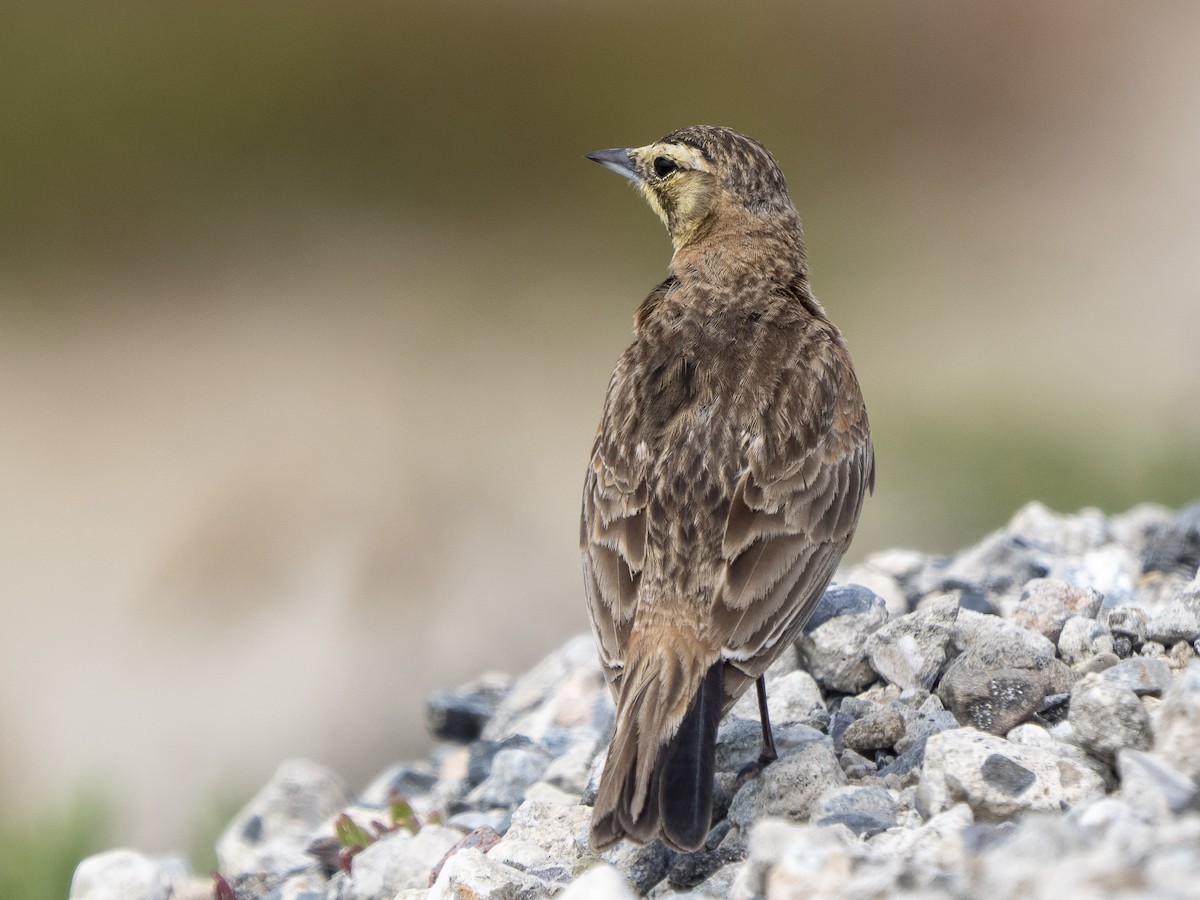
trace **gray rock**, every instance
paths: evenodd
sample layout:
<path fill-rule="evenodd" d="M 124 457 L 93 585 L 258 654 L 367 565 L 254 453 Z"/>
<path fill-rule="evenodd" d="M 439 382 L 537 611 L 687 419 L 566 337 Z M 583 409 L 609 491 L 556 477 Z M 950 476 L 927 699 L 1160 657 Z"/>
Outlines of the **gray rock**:
<path fill-rule="evenodd" d="M 1051 510 L 1041 503 L 1034 501 L 1021 508 L 1010 521 L 1007 527 L 1008 533 L 1060 556 L 1079 556 L 1103 546 L 1110 540 L 1109 522 L 1100 510 L 1093 508 L 1084 509 L 1073 515 L 1064 515 Z"/>
<path fill-rule="evenodd" d="M 1164 760 L 1153 754 L 1127 748 L 1119 751 L 1116 762 L 1120 780 L 1120 795 L 1131 807 L 1149 819 L 1164 820 L 1171 814 L 1198 807 L 1197 787 L 1192 781 Z"/>
<path fill-rule="evenodd" d="M 402 890 L 413 888 L 428 888 L 430 873 L 443 857 L 463 836 L 453 829 L 436 825 L 426 825 L 415 835 L 403 830 L 388 833 L 353 857 L 348 896 L 351 900 L 389 900 Z"/>
<path fill-rule="evenodd" d="M 812 741 L 767 766 L 758 776 L 745 784 L 733 798 L 728 815 L 729 822 L 746 833 L 753 822 L 768 816 L 785 817 L 798 821 L 807 819 L 817 798 L 828 788 L 845 784 L 845 777 L 828 742 Z"/>
<path fill-rule="evenodd" d="M 812 675 L 803 670 L 796 669 L 774 678 L 768 678 L 767 686 L 768 710 L 772 725 L 790 722 L 801 722 L 814 725 L 823 722 L 828 716 L 822 697 L 821 691 Z M 758 710 L 757 691 L 752 687 L 738 699 L 730 710 L 728 716 L 758 720 Z"/>
<path fill-rule="evenodd" d="M 546 739 L 563 730 L 590 729 L 605 735 L 610 727 L 614 709 L 610 693 L 601 671 L 593 638 L 589 635 L 579 635 L 569 641 L 527 673 L 517 679 L 484 728 L 482 735 L 484 740 L 501 741 L 513 735 L 520 735 L 552 752 L 554 743 Z"/>
<path fill-rule="evenodd" d="M 1140 696 L 1145 694 L 1160 695 L 1169 688 L 1172 682 L 1171 668 L 1164 659 L 1140 657 L 1134 657 L 1120 662 L 1104 670 L 1100 675 L 1101 680 L 1121 684 Z"/>
<path fill-rule="evenodd" d="M 189 876 L 188 866 L 181 858 L 172 856 L 156 857 L 125 849 L 104 852 L 88 857 L 79 863 L 72 879 L 69 896 L 70 900 L 171 900 L 174 883 L 185 879 Z"/>
<path fill-rule="evenodd" d="M 1200 525 L 1182 516 L 1174 522 L 1149 529 L 1141 555 L 1142 573 L 1180 573 L 1192 577 L 1200 566 Z"/>
<path fill-rule="evenodd" d="M 1094 619 L 1083 616 L 1072 616 L 1065 621 L 1058 639 L 1058 652 L 1061 659 L 1069 665 L 1077 665 L 1101 653 L 1113 653 L 1113 637 L 1108 629 Z"/>
<path fill-rule="evenodd" d="M 919 807 L 925 815 L 937 813 L 965 801 L 981 821 L 1004 820 L 1020 812 L 1035 811 L 1057 811 L 1103 793 L 1104 781 L 1087 767 L 1039 747 L 1017 745 L 972 728 L 961 728 L 932 735 L 926 745 L 922 779 L 917 794 Z"/>
<path fill-rule="evenodd" d="M 492 859 L 476 848 L 467 848 L 456 852 L 447 859 L 435 883 L 428 891 L 427 900 L 460 900 L 465 897 L 474 900 L 539 900 L 552 894 L 554 886 L 535 877 Z"/>
<path fill-rule="evenodd" d="M 947 658 L 951 629 L 960 611 L 956 602 L 950 597 L 924 610 L 908 614 L 885 624 L 868 638 L 866 648 L 871 667 L 890 683 L 905 688 L 916 686 L 929 689 L 934 685 Z"/>
<path fill-rule="evenodd" d="M 899 755 L 891 762 L 880 767 L 879 774 L 902 776 L 920 769 L 924 759 L 924 749 L 928 737 L 941 731 L 958 728 L 959 724 L 952 713 L 945 710 L 939 698 L 932 694 L 916 711 L 905 715 L 905 734 L 893 745 Z"/>
<path fill-rule="evenodd" d="M 679 897 L 677 891 L 682 890 L 701 894 L 720 883 L 721 879 L 713 880 L 720 871 L 736 867 L 746 856 L 745 848 L 740 843 L 723 842 L 711 847 L 715 842 L 715 834 L 700 851 L 692 853 L 681 853 L 675 854 L 666 877 L 650 895 Z"/>
<path fill-rule="evenodd" d="M 867 660 L 866 640 L 888 620 L 884 600 L 862 586 L 851 585 L 838 588 L 835 596 L 843 598 L 830 612 L 834 612 L 814 625 L 811 621 L 797 643 L 803 665 L 824 689 L 844 693 L 857 693 L 877 679 L 877 674 Z M 835 592 L 831 590 L 826 592 L 826 599 Z"/>
<path fill-rule="evenodd" d="M 914 585 L 920 594 L 969 588 L 981 591 L 986 595 L 999 595 L 1015 591 L 1030 580 L 1048 574 L 1049 562 L 1047 548 L 1023 535 L 1000 531 L 987 536 L 978 544 L 963 551 L 942 565 L 927 567 L 914 581 Z"/>
<path fill-rule="evenodd" d="M 757 719 L 745 719 L 731 716 L 722 721 L 718 733 L 716 764 L 718 772 L 723 772 L 736 774 L 757 761 L 762 750 L 762 727 Z M 829 744 L 829 738 L 812 727 L 804 724 L 786 722 L 779 725 L 771 724 L 777 751 L 781 757 L 789 755 L 804 744 L 815 742 Z"/>
<path fill-rule="evenodd" d="M 1112 635 L 1114 644 L 1112 651 L 1121 657 L 1126 657 L 1140 649 L 1147 637 L 1147 617 L 1145 611 L 1137 607 L 1129 606 L 1120 606 L 1103 611 L 1102 620 Z"/>
<path fill-rule="evenodd" d="M 1091 588 L 1073 586 L 1057 579 L 1041 578 L 1027 582 L 1012 615 L 1012 619 L 1017 625 L 1042 634 L 1053 642 L 1058 640 L 1065 622 L 1072 616 L 1082 616 L 1094 619 L 1103 601 L 1103 596 Z"/>
<path fill-rule="evenodd" d="M 501 807 L 514 806 L 523 801 L 527 788 L 541 779 L 550 762 L 548 755 L 538 748 L 510 747 L 498 751 L 495 755 L 487 778 L 470 791 L 466 798 L 469 803 L 482 807 Z"/>
<path fill-rule="evenodd" d="M 870 836 L 893 827 L 897 824 L 897 804 L 891 794 L 885 789 L 875 786 L 844 786 L 828 790 L 819 797 L 810 816 L 811 823 L 824 827 L 841 824 L 860 836 Z"/>
<path fill-rule="evenodd" d="M 438 774 L 426 763 L 398 764 L 386 769 L 374 778 L 358 799 L 359 805 L 385 807 L 389 801 L 392 791 L 395 791 L 416 807 L 418 801 L 429 794 L 438 783 Z"/>
<path fill-rule="evenodd" d="M 831 830 L 809 825 L 799 825 L 778 819 L 765 819 L 757 823 L 750 834 L 747 861 L 734 882 L 730 897 L 734 900 L 763 897 L 782 898 L 839 897 L 852 872 L 853 859 L 846 845 Z"/>
<path fill-rule="evenodd" d="M 1150 617 L 1146 631 L 1147 639 L 1170 645 L 1178 641 L 1195 641 L 1200 638 L 1200 591 L 1183 591 Z"/>
<path fill-rule="evenodd" d="M 1200 782 L 1200 722 L 1200 662 L 1194 661 L 1177 679 L 1167 691 L 1155 718 L 1153 746 L 1155 753 L 1194 782 Z"/>
<path fill-rule="evenodd" d="M 832 619 L 848 616 L 852 617 L 872 614 L 884 605 L 882 599 L 867 587 L 852 583 L 833 585 L 827 588 L 804 627 L 804 632 L 809 633 L 819 628 Z"/>
<path fill-rule="evenodd" d="M 427 696 L 425 713 L 427 730 L 434 739 L 458 743 L 470 743 L 481 736 L 484 727 L 496 712 L 499 705 L 512 687 L 512 677 L 496 673 L 488 673 L 476 680 L 453 691 L 437 691 Z"/>
<path fill-rule="evenodd" d="M 846 583 L 857 584 L 867 588 L 884 600 L 890 617 L 897 617 L 912 611 L 909 602 L 911 593 L 914 597 L 916 592 L 910 590 L 911 585 L 924 569 L 928 561 L 924 555 L 911 550 L 890 550 L 871 555 L 859 565 L 852 567 L 845 572 Z"/>
<path fill-rule="evenodd" d="M 954 645 L 962 654 L 962 665 L 980 671 L 1008 668 L 1041 670 L 1049 666 L 1056 656 L 1054 643 L 1043 635 L 998 617 L 962 610 L 952 624 L 951 637 Z"/>
<path fill-rule="evenodd" d="M 338 777 L 326 768 L 305 760 L 290 760 L 283 763 L 270 781 L 236 816 L 217 841 L 216 850 L 220 871 L 227 876 L 258 872 L 283 874 L 313 865 L 315 861 L 306 850 L 324 827 L 327 831 L 331 819 L 351 801 Z"/>
<path fill-rule="evenodd" d="M 1148 713 L 1134 692 L 1122 684 L 1112 681 L 1106 681 L 1096 675 L 1087 675 L 1076 684 L 1072 691 L 1068 720 L 1077 741 L 1100 759 L 1112 762 L 1121 748 L 1148 749 L 1150 745 L 1150 721 Z"/>
<path fill-rule="evenodd" d="M 675 855 L 660 841 L 656 841 L 646 846 L 639 846 L 626 841 L 622 841 L 602 854 L 603 859 L 619 871 L 637 895 L 644 895 L 665 878 Z"/>
<path fill-rule="evenodd" d="M 962 656 L 951 665 L 938 688 L 938 695 L 959 723 L 998 735 L 1002 735 L 1029 718 L 1041 708 L 1047 693 L 1046 676 L 1039 670 L 1005 668 L 986 671 L 972 669 L 966 662 L 969 657 Z"/>

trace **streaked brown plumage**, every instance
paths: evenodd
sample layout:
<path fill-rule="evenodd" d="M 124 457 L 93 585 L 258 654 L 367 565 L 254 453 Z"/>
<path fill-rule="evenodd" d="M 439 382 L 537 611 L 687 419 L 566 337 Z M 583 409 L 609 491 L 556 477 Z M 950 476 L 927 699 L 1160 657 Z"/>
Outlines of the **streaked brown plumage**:
<path fill-rule="evenodd" d="M 678 850 L 701 847 L 711 825 L 715 739 L 718 720 L 798 635 L 851 541 L 866 490 L 873 488 L 874 460 L 864 402 L 842 337 L 810 292 L 800 221 L 775 161 L 760 144 L 727 128 L 692 125 L 643 148 L 596 152 L 588 157 L 632 179 L 669 229 L 675 249 L 667 278 L 650 293 L 635 315 L 634 340 L 614 369 L 585 481 L 581 534 L 588 605 L 603 664 L 617 705 L 616 724 L 594 806 L 590 842 L 600 850 L 625 837 L 643 843 L 660 836 Z"/>

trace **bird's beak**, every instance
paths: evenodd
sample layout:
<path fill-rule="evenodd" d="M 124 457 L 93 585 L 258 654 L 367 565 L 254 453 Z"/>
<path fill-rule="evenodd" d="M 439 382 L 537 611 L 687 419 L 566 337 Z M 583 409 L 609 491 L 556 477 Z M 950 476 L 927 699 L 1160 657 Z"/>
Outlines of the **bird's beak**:
<path fill-rule="evenodd" d="M 634 169 L 629 149 L 607 149 L 586 154 L 587 158 L 627 178 L 636 183 L 640 183 L 643 179 Z"/>

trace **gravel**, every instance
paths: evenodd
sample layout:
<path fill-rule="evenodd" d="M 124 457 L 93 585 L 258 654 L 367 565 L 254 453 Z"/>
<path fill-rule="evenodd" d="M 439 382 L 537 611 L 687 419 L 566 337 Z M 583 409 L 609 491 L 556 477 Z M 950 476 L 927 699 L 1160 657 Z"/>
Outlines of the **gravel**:
<path fill-rule="evenodd" d="M 216 848 L 221 877 L 237 900 L 428 900 L 432 898 L 684 898 L 1190 896 L 1200 882 L 1200 579 L 1200 505 L 1177 513 L 1149 504 L 1110 518 L 1093 509 L 1067 516 L 1030 503 L 1004 528 L 955 555 L 931 557 L 907 549 L 883 552 L 842 573 L 842 583 L 829 588 L 805 633 L 766 675 L 779 759 L 756 773 L 760 734 L 753 691 L 736 705 L 719 729 L 713 829 L 697 854 L 622 843 L 598 856 L 586 845 L 591 803 L 614 711 L 590 635 L 579 636 L 519 677 L 490 674 L 428 698 L 427 728 L 440 743 L 427 759 L 393 763 L 356 796 L 331 771 L 306 760 L 288 760 L 222 833 Z M 197 900 L 214 897 L 214 880 L 193 874 L 185 857 L 116 849 L 87 858 L 77 867 L 71 900 Z M 349 822 L 358 848 L 341 849 Z"/>

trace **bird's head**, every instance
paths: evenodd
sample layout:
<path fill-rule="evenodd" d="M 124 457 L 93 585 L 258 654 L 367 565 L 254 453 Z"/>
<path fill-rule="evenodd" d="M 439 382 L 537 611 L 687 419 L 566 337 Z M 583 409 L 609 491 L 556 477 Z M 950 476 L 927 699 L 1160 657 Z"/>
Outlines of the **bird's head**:
<path fill-rule="evenodd" d="M 588 158 L 632 180 L 665 224 L 677 250 L 701 236 L 717 220 L 750 216 L 767 220 L 774 226 L 799 222 L 783 177 L 772 155 L 756 141 L 729 128 L 717 126 L 690 126 L 676 130 L 659 140 L 644 147 L 603 150 L 587 154 Z"/>

